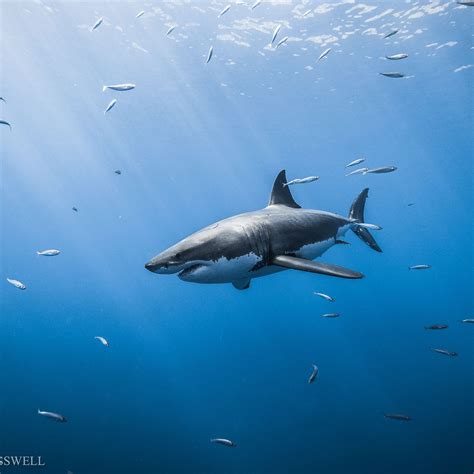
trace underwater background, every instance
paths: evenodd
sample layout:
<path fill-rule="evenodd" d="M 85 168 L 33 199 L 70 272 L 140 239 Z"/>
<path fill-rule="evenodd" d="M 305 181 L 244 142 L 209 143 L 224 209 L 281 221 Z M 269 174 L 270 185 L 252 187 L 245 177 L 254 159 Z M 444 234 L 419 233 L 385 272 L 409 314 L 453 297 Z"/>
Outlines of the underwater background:
<path fill-rule="evenodd" d="M 218 19 L 227 2 L 6 1 L 0 3 L 1 118 L 12 126 L 0 125 L 1 159 L 0 455 L 41 455 L 46 468 L 0 468 L 0 472 L 89 473 L 471 473 L 474 469 L 474 326 L 459 321 L 473 315 L 473 167 L 473 9 L 450 1 L 264 1 L 253 9 L 239 1 Z M 353 281 L 291 271 L 253 280 L 250 289 L 239 292 L 230 285 L 201 285 L 147 272 L 143 265 L 153 256 L 194 231 L 220 219 L 266 206 L 275 175 L 285 168 L 289 179 L 320 175 L 316 183 L 291 187 L 294 198 L 304 207 L 346 214 L 353 200 L 364 187 L 370 187 L 365 220 L 383 227 L 375 236 L 384 253 L 376 253 L 349 232 L 350 245 L 334 246 L 321 260 L 364 272 L 366 279 Z M 366 167 L 397 166 L 395 173 L 346 176 L 345 164 L 364 156 Z M 62 413 L 68 423 L 56 423 L 37 415 L 38 409 Z M 131 91 L 101 90 L 104 84 L 136 83 Z M 217 436 L 236 442 L 234 450 L 208 442 Z M 289 36 L 278 48 L 268 46 L 276 26 L 282 24 L 276 40 Z M 410 423 L 386 418 L 385 413 L 403 413 L 412 417 Z M 35 251 L 60 248 L 59 257 L 41 257 Z M 18 279 L 28 287 L 22 292 L 8 284 L 6 278 Z M 437 354 L 430 347 L 457 351 L 458 358 Z M 316 382 L 307 384 L 313 363 L 320 368 Z M 384 55 L 408 53 L 407 60 L 387 61 Z M 430 324 L 449 324 L 443 332 L 423 329 Z M 312 292 L 328 293 L 337 301 L 327 303 Z M 431 264 L 429 271 L 407 270 L 414 264 Z M 378 73 L 395 71 L 406 77 L 393 79 Z M 327 312 L 340 312 L 338 319 L 321 318 Z M 106 336 L 109 348 L 93 338 Z M 114 97 L 117 105 L 103 114 Z M 316 60 L 329 47 L 327 59 Z M 214 56 L 205 64 L 210 46 Z M 90 31 L 100 17 L 104 23 Z"/>

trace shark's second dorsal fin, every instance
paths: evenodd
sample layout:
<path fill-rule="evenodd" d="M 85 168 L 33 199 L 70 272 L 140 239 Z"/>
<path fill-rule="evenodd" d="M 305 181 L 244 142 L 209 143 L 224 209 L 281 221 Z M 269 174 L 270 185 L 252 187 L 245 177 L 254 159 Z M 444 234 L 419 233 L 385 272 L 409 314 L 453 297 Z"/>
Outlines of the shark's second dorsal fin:
<path fill-rule="evenodd" d="M 291 194 L 290 190 L 288 186 L 284 186 L 287 182 L 285 170 L 281 170 L 275 180 L 270 197 L 268 206 L 275 205 L 282 205 L 293 208 L 301 208 L 294 200 Z"/>

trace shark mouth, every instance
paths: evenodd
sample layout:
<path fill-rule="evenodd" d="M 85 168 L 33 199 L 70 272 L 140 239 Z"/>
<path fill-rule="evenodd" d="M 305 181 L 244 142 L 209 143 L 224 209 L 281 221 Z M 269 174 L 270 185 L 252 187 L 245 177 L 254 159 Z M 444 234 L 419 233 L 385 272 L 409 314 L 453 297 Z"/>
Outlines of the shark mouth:
<path fill-rule="evenodd" d="M 181 279 L 185 279 L 190 277 L 195 272 L 202 267 L 206 266 L 202 264 L 194 264 L 184 269 L 180 272 L 178 273 L 178 277 Z"/>

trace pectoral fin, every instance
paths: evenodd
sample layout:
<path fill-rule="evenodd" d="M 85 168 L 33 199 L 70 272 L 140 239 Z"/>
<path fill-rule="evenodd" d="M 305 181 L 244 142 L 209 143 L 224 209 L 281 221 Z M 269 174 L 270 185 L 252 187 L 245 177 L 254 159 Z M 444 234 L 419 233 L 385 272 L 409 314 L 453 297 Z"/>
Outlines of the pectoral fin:
<path fill-rule="evenodd" d="M 244 290 L 249 288 L 250 286 L 250 279 L 241 279 L 243 280 L 239 280 L 232 282 L 232 284 L 236 289 L 240 290 Z"/>
<path fill-rule="evenodd" d="M 317 262 L 301 258 L 291 256 L 281 255 L 274 258 L 272 262 L 275 265 L 291 269 L 298 270 L 332 276 L 351 279 L 357 279 L 365 277 L 362 273 L 331 264 L 326 264 L 321 262 Z"/>

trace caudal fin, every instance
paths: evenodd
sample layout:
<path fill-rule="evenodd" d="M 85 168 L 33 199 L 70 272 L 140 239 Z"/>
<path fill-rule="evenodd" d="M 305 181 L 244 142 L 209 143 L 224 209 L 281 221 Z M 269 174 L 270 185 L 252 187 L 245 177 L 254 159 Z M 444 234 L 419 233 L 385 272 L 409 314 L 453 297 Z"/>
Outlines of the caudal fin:
<path fill-rule="evenodd" d="M 365 188 L 354 201 L 351 207 L 349 214 L 349 218 L 359 221 L 360 223 L 364 223 L 364 210 L 366 201 L 368 194 L 369 189 Z M 352 229 L 357 236 L 364 242 L 374 250 L 378 252 L 383 252 L 379 246 L 367 228 L 367 226 L 362 226 L 355 224 Z"/>

